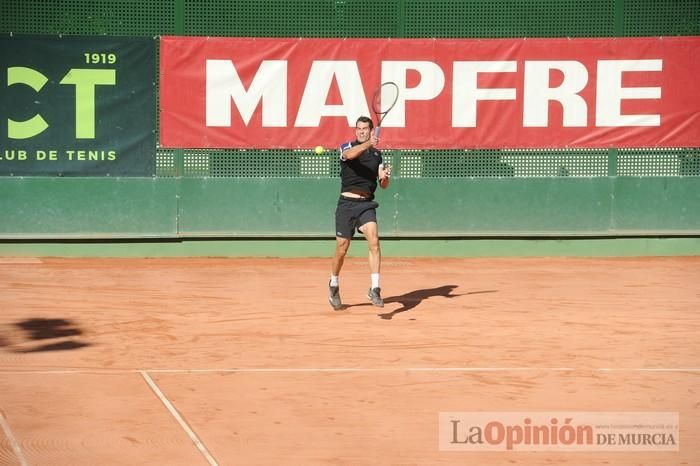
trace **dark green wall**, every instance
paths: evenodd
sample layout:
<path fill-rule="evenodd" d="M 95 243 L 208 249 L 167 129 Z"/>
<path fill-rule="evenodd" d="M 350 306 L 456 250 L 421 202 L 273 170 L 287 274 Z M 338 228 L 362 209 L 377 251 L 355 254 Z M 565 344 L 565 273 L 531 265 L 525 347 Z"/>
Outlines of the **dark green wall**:
<path fill-rule="evenodd" d="M 379 194 L 382 234 L 395 237 L 489 236 L 700 235 L 700 149 L 655 148 L 634 150 L 466 151 L 456 148 L 445 151 L 391 151 L 396 176 L 389 191 Z M 154 36 L 171 34 L 190 35 L 281 37 L 582 37 L 700 35 L 700 0 L 373 0 L 53 0 L 1 0 L 0 5 L 0 33 Z M 336 152 L 320 157 L 298 151 L 155 150 L 154 176 L 146 178 L 26 177 L 0 176 L 0 238 L 109 238 L 238 236 L 281 237 L 333 236 L 332 216 L 338 189 Z"/>
<path fill-rule="evenodd" d="M 333 235 L 333 213 L 337 190 L 336 180 L 214 179 L 142 179 L 26 178 L 0 181 L 0 212 L 4 213 L 0 227 L 0 238 L 107 238 L 239 236 L 244 237 L 326 237 Z M 700 191 L 697 177 L 658 177 L 649 179 L 631 178 L 573 179 L 569 178 L 511 179 L 396 179 L 389 190 L 378 193 L 381 234 L 386 237 L 559 236 L 691 235 L 700 233 Z"/>

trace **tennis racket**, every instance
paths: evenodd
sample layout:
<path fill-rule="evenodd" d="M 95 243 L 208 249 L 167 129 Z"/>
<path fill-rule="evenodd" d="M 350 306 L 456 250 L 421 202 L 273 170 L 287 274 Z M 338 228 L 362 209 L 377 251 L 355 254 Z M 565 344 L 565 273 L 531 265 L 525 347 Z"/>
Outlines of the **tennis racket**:
<path fill-rule="evenodd" d="M 378 122 L 375 128 L 375 136 L 379 138 L 381 124 L 386 116 L 396 103 L 398 99 L 399 89 L 397 84 L 389 81 L 381 84 L 374 92 L 372 100 L 372 109 L 376 116 Z"/>

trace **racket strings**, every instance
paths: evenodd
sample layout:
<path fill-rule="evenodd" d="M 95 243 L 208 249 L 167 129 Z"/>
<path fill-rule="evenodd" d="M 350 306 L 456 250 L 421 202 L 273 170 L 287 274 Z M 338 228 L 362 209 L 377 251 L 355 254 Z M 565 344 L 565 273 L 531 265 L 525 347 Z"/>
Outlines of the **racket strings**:
<path fill-rule="evenodd" d="M 380 88 L 376 90 L 373 96 L 372 104 L 373 110 L 375 113 L 380 115 L 388 113 L 394 106 L 398 98 L 398 86 L 392 82 L 381 84 Z"/>

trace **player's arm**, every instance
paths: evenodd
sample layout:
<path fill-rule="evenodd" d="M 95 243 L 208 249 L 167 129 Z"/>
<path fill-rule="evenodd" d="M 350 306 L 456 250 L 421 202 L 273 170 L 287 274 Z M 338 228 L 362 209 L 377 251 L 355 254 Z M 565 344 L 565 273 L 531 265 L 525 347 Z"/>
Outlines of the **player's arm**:
<path fill-rule="evenodd" d="M 378 172 L 379 185 L 382 189 L 386 189 L 389 185 L 390 181 L 391 169 L 392 168 L 388 165 L 385 166 L 382 162 L 379 167 Z"/>
<path fill-rule="evenodd" d="M 348 143 L 341 145 L 341 160 L 352 160 L 360 156 L 362 152 L 372 147 L 378 143 L 378 139 L 373 134 L 366 142 L 352 146 Z"/>

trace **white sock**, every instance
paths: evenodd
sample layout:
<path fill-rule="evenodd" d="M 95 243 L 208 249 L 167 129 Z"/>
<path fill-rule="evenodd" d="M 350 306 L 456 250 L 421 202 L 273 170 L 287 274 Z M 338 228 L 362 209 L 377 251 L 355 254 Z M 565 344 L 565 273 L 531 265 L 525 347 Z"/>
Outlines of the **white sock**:
<path fill-rule="evenodd" d="M 335 275 L 331 275 L 330 280 L 329 286 L 335 286 L 335 287 L 339 286 L 339 276 Z"/>
<path fill-rule="evenodd" d="M 379 282 L 380 278 L 380 274 L 378 273 L 371 273 L 371 287 L 374 288 L 378 288 L 380 287 Z"/>

